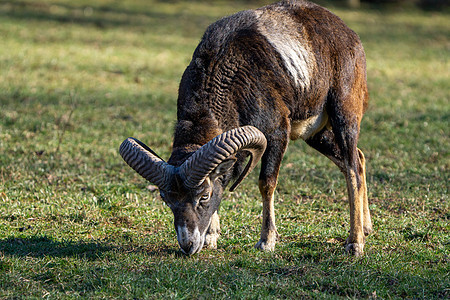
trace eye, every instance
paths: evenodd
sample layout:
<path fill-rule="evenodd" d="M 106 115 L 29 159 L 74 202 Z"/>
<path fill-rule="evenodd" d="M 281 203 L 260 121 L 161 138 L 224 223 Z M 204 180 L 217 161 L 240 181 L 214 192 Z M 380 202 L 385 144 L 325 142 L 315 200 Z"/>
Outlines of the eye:
<path fill-rule="evenodd" d="M 204 202 L 208 201 L 210 196 L 208 195 L 210 194 L 204 194 L 200 197 L 199 201 L 200 199 L 200 202 Z"/>

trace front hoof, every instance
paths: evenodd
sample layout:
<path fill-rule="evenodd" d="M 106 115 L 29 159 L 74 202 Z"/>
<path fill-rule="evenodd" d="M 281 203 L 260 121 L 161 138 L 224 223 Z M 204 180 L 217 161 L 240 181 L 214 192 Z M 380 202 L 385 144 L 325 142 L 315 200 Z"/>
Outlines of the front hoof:
<path fill-rule="evenodd" d="M 217 240 L 219 236 L 219 234 L 206 234 L 205 239 L 205 244 L 206 248 L 211 249 L 217 249 Z"/>
<path fill-rule="evenodd" d="M 256 249 L 259 249 L 265 251 L 274 251 L 275 247 L 275 245 L 279 237 L 279 236 L 276 230 L 274 230 L 262 235 L 260 239 L 256 245 L 255 246 Z"/>
<path fill-rule="evenodd" d="M 359 257 L 363 255 L 364 251 L 363 252 L 364 246 L 364 244 L 358 243 L 348 243 L 345 247 L 345 252 L 356 257 Z"/>
<path fill-rule="evenodd" d="M 267 251 L 274 251 L 275 247 L 275 241 L 270 242 L 266 240 L 262 240 L 262 239 L 258 241 L 258 242 L 255 246 L 255 248 L 260 250 Z"/>

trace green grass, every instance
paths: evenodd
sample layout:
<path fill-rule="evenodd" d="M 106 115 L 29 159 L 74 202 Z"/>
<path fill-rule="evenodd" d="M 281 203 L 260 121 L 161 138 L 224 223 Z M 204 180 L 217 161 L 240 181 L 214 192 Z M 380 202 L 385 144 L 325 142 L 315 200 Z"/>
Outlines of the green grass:
<path fill-rule="evenodd" d="M 450 31 L 449 15 L 443 12 L 356 10 L 330 7 L 360 35 L 366 49 L 371 100 L 369 109 L 363 121 L 359 146 L 366 153 L 368 183 L 374 231 L 367 242 L 365 257 L 355 259 L 344 254 L 342 245 L 347 235 L 349 216 L 344 178 L 332 163 L 299 141 L 291 143 L 283 163 L 276 198 L 277 223 L 281 238 L 274 253 L 263 253 L 252 248 L 259 238 L 261 210 L 257 185 L 257 172 L 253 172 L 236 192 L 225 194 L 221 207 L 222 234 L 216 250 L 205 250 L 191 257 L 184 257 L 178 249 L 171 213 L 157 195 L 146 190 L 147 184 L 124 163 L 118 153 L 118 147 L 124 138 L 135 135 L 166 159 L 170 154 L 179 80 L 206 26 L 222 16 L 244 9 L 262 5 L 264 1 L 92 1 L 76 0 L 6 1 L 0 0 L 0 232 L 0 298 L 30 297 L 67 298 L 82 296 L 93 298 L 380 298 L 448 298 L 450 294 L 449 264 L 450 260 L 449 160 Z"/>

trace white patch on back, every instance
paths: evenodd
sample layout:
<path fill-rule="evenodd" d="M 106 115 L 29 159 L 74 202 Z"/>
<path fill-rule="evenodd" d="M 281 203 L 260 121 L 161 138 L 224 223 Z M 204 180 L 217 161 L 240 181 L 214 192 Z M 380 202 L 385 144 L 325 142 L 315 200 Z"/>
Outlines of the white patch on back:
<path fill-rule="evenodd" d="M 294 80 L 295 85 L 303 89 L 307 88 L 310 84 L 312 73 L 312 68 L 316 62 L 313 54 L 310 49 L 308 44 L 304 43 L 304 38 L 300 37 L 303 33 L 299 32 L 301 25 L 295 21 L 286 13 L 281 10 L 271 11 L 267 11 L 255 10 L 259 32 L 266 37 L 268 41 L 276 50 L 280 55 L 286 68 Z"/>

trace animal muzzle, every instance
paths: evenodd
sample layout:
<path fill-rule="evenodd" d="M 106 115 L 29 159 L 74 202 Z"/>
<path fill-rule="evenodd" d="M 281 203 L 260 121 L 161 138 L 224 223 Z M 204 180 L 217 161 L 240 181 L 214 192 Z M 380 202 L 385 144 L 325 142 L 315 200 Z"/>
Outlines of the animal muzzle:
<path fill-rule="evenodd" d="M 203 247 L 205 239 L 205 234 L 200 233 L 197 227 L 194 228 L 194 230 L 190 230 L 187 226 L 181 226 L 176 226 L 177 239 L 181 249 L 184 254 L 189 255 L 194 254 L 200 252 Z"/>

